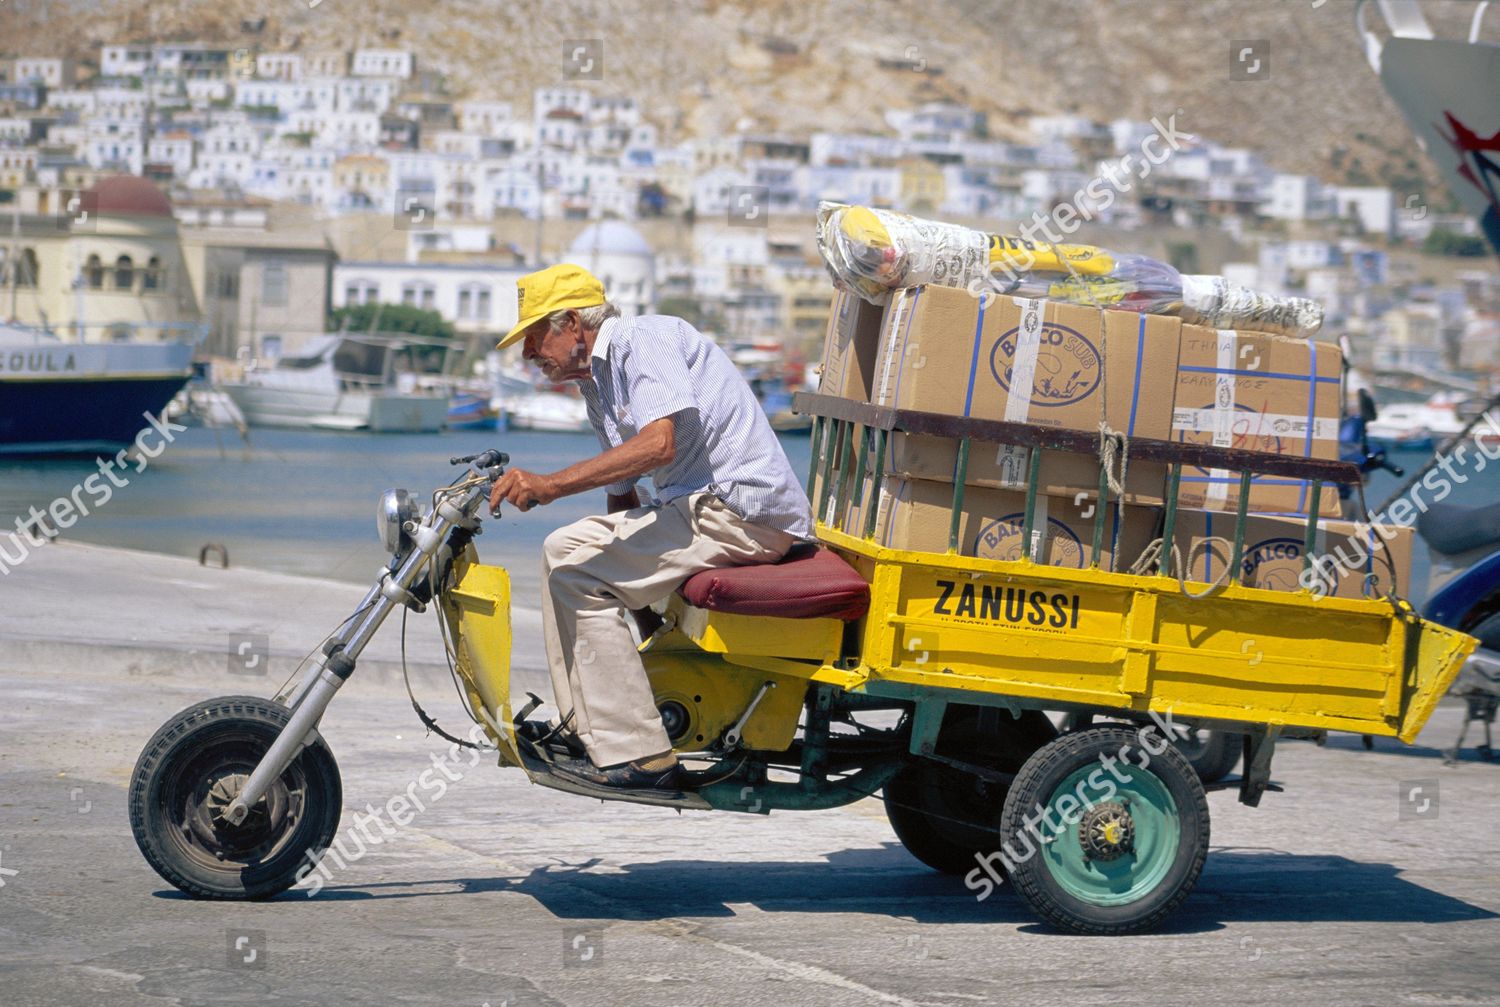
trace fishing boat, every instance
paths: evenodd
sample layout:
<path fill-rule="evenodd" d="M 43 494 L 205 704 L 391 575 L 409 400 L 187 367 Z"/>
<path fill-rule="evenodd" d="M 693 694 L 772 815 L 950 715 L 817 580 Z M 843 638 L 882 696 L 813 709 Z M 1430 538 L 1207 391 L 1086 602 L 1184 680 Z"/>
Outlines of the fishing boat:
<path fill-rule="evenodd" d="M 497 425 L 497 415 L 491 404 L 491 396 L 485 393 L 456 389 L 450 396 L 446 425 L 450 430 L 495 430 Z"/>
<path fill-rule="evenodd" d="M 1467 36 L 1441 37 L 1436 34 L 1421 5 L 1413 0 L 1360 0 L 1354 7 L 1355 25 L 1362 38 L 1366 59 L 1418 138 L 1424 152 L 1439 167 L 1448 189 L 1477 221 L 1480 231 L 1500 254 L 1500 78 L 1495 69 L 1500 58 L 1500 45 L 1480 37 L 1488 2 L 1473 4 Z M 1383 19 L 1385 32 L 1378 31 L 1367 15 L 1373 10 Z"/>
<path fill-rule="evenodd" d="M 252 362 L 240 380 L 223 382 L 220 387 L 233 401 L 251 426 L 414 433 L 440 431 L 449 413 L 449 396 L 441 390 L 422 390 L 396 370 L 398 355 L 409 346 L 427 343 L 419 337 L 406 338 L 339 333 L 313 339 L 298 354 L 279 358 L 268 368 Z"/>
<path fill-rule="evenodd" d="M 534 389 L 522 394 L 509 396 L 505 401 L 505 416 L 510 429 L 565 433 L 584 433 L 592 431 L 584 401 L 581 397 L 544 389 Z"/>
<path fill-rule="evenodd" d="M 503 366 L 497 357 L 486 362 L 491 394 L 490 407 L 507 429 L 569 433 L 592 432 L 584 402 L 579 394 L 565 390 L 560 386 L 539 386 L 528 372 L 521 368 Z"/>
<path fill-rule="evenodd" d="M 157 416 L 191 377 L 192 344 L 184 342 L 118 342 L 94 344 L 62 341 L 53 334 L 14 324 L 0 324 L 0 454 L 69 454 L 111 452 L 131 443 L 150 424 L 147 415 Z"/>
<path fill-rule="evenodd" d="M 1455 394 L 1438 394 L 1421 403 L 1395 403 L 1382 407 L 1377 418 L 1369 422 L 1365 433 L 1373 445 L 1409 450 L 1432 450 L 1465 430 L 1481 406 L 1481 400 L 1467 399 Z M 1487 444 L 1500 440 L 1493 428 L 1482 424 L 1469 435 Z"/>

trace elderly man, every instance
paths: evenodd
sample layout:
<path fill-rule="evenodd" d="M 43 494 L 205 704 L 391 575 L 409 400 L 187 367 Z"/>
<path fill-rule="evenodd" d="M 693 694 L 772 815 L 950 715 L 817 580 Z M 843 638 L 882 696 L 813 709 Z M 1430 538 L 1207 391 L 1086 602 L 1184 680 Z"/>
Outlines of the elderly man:
<path fill-rule="evenodd" d="M 544 543 L 542 608 L 547 656 L 562 725 L 571 726 L 588 758 L 560 764 L 560 770 L 601 787 L 672 792 L 680 788 L 680 772 L 625 616 L 666 597 L 690 576 L 708 568 L 779 561 L 797 540 L 811 537 L 812 523 L 807 498 L 752 391 L 724 352 L 681 319 L 664 316 L 620 317 L 599 280 L 580 267 L 563 263 L 521 278 L 519 321 L 498 347 L 524 340 L 523 355 L 554 382 L 578 381 L 603 453 L 547 475 L 512 468 L 493 488 L 491 506 L 507 501 L 520 509 L 604 487 L 609 511 L 553 531 Z M 637 479 L 650 474 L 657 498 L 643 505 L 636 490 Z"/>

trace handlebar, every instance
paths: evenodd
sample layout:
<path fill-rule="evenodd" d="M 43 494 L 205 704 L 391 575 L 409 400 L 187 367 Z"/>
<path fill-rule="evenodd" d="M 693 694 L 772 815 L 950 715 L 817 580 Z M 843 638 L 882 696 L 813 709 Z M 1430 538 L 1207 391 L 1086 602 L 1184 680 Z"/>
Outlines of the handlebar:
<path fill-rule="evenodd" d="M 491 449 L 475 455 L 450 457 L 450 465 L 470 465 L 481 470 L 499 466 L 502 467 L 508 464 L 510 460 L 509 455 L 496 449 Z"/>
<path fill-rule="evenodd" d="M 470 465 L 475 471 L 484 472 L 490 476 L 492 482 L 502 474 L 504 466 L 510 462 L 509 455 L 496 449 L 491 449 L 475 455 L 450 457 L 450 465 Z M 534 498 L 527 502 L 526 510 L 541 506 L 542 502 Z M 491 517 L 500 518 L 499 506 L 490 509 Z"/>

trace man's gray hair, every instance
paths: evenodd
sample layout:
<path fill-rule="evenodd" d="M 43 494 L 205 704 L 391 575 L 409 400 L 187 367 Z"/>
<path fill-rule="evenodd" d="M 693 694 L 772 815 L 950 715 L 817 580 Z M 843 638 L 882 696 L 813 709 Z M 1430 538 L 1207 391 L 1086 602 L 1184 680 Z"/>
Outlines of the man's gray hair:
<path fill-rule="evenodd" d="M 581 325 L 588 330 L 597 331 L 607 319 L 621 316 L 618 307 L 611 302 L 607 301 L 601 304 L 579 309 L 564 309 L 551 313 L 548 317 L 550 331 L 556 332 L 564 325 L 569 311 L 575 310 L 579 316 Z"/>

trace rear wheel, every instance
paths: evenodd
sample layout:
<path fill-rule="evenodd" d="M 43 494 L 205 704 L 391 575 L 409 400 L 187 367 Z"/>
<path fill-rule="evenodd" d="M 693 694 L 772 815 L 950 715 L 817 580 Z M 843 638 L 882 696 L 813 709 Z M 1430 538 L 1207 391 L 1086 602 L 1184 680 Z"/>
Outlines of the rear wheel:
<path fill-rule="evenodd" d="M 1494 612 L 1482 618 L 1473 621 L 1472 625 L 1465 628 L 1466 632 L 1480 640 L 1481 646 L 1493 650 L 1500 650 L 1500 612 Z M 1492 599 L 1490 604 L 1500 606 L 1500 599 Z"/>
<path fill-rule="evenodd" d="M 1079 934 L 1124 934 L 1150 929 L 1171 913 L 1188 895 L 1200 875 L 1209 843 L 1209 814 L 1203 786 L 1183 755 L 1153 732 L 1142 736 L 1129 728 L 1097 727 L 1065 735 L 1044 746 L 1029 759 L 1010 788 L 1002 823 L 1003 852 L 1015 887 L 1038 914 L 1058 928 Z"/>
<path fill-rule="evenodd" d="M 129 791 L 130 820 L 137 845 L 152 867 L 168 882 L 193 897 L 215 899 L 253 899 L 270 897 L 292 886 L 303 864 L 312 864 L 333 839 L 341 815 L 341 783 L 333 755 L 319 736 L 299 753 L 241 825 L 230 825 L 223 813 L 289 719 L 287 708 L 257 697 L 224 697 L 195 705 L 174 716 L 150 739 L 133 770 Z"/>
<path fill-rule="evenodd" d="M 1236 733 L 1204 728 L 1188 729 L 1186 736 L 1174 740 L 1174 745 L 1188 760 L 1204 784 L 1215 783 L 1227 776 L 1239 762 L 1243 747 L 1243 735 Z"/>
<path fill-rule="evenodd" d="M 920 759 L 901 771 L 884 788 L 885 811 L 895 833 L 907 850 L 926 865 L 943 873 L 962 875 L 975 868 L 976 855 L 996 850 L 999 826 L 1009 784 L 987 780 L 959 768 L 929 759 Z M 950 707 L 939 734 L 936 754 L 1007 773 L 1016 773 L 1032 753 L 1056 736 L 1056 731 L 1042 713 L 1027 710 L 1017 719 L 1002 711 L 983 711 L 970 707 Z"/>

